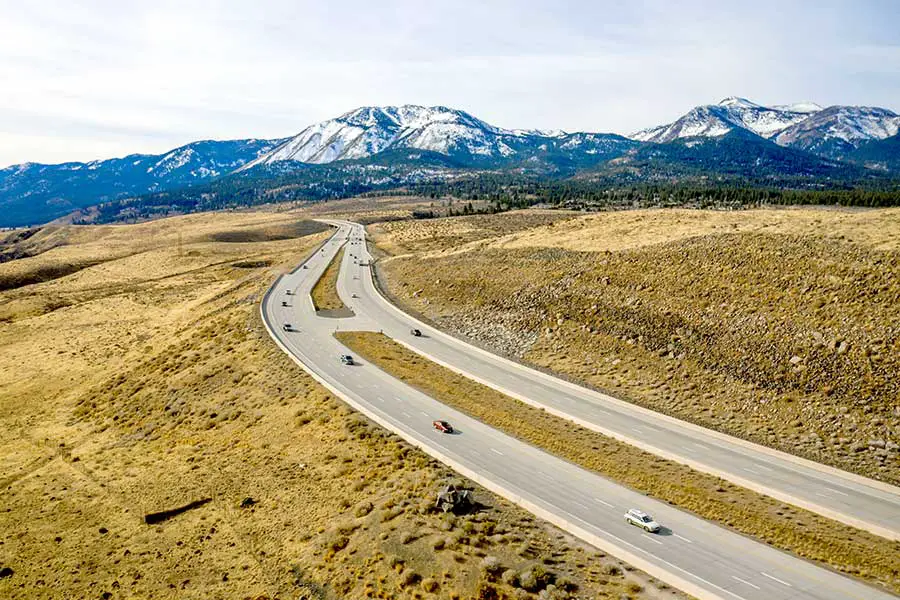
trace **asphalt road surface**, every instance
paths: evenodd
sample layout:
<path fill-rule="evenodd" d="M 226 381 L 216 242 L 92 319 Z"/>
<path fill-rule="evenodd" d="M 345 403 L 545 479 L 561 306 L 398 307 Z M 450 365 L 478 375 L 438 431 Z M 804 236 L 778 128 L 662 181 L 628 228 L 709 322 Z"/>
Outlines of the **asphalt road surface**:
<path fill-rule="evenodd" d="M 864 485 L 865 480 L 828 473 L 708 434 L 665 418 L 653 420 L 633 407 L 499 359 L 414 321 L 385 302 L 374 288 L 361 226 L 342 223 L 339 231 L 301 267 L 279 279 L 268 292 L 261 306 L 263 317 L 276 342 L 321 383 L 363 413 L 466 476 L 604 550 L 697 597 L 746 600 L 854 598 L 860 600 L 896 597 L 759 543 L 630 490 L 501 433 L 430 398 L 362 360 L 351 366 L 343 365 L 338 356 L 351 353 L 332 336 L 336 330 L 381 330 L 433 357 L 532 402 L 556 402 L 562 411 L 601 421 L 603 427 L 621 427 L 631 435 L 650 440 L 655 448 L 664 441 L 703 461 L 710 455 L 727 456 L 722 468 L 759 470 L 766 484 L 783 482 L 789 491 L 818 485 L 830 488 L 829 499 L 862 496 L 896 522 L 898 502 L 890 488 Z M 347 245 L 338 283 L 338 293 L 355 314 L 350 318 L 317 317 L 308 293 L 343 244 Z M 623 514 L 631 507 L 650 512 L 664 528 L 660 534 L 648 534 L 624 522 Z M 454 435 L 442 434 L 431 428 L 432 419 L 448 419 L 458 431 Z M 410 336 L 411 326 L 423 330 L 422 338 Z M 853 501 L 841 501 L 849 509 L 856 507 Z"/>

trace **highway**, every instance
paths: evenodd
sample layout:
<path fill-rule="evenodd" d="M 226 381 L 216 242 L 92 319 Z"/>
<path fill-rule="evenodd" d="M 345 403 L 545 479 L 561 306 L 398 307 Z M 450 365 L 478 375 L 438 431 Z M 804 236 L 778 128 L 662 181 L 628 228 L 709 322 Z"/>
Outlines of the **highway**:
<path fill-rule="evenodd" d="M 383 300 L 376 290 L 369 267 L 358 265 L 354 256 L 369 260 L 360 226 L 340 222 L 341 230 L 301 267 L 279 279 L 267 293 L 261 307 L 263 319 L 276 342 L 310 374 L 353 407 L 467 477 L 596 546 L 699 598 L 776 599 L 894 598 L 888 594 L 769 547 L 644 496 L 512 438 L 443 405 L 368 364 L 342 365 L 338 355 L 351 353 L 332 336 L 335 330 L 382 330 L 446 364 L 453 366 L 531 402 L 558 402 L 567 413 L 594 408 L 608 411 L 599 419 L 603 427 L 640 427 L 657 446 L 663 440 L 692 445 L 699 461 L 709 454 L 732 452 L 751 469 L 770 468 L 773 472 L 764 479 L 770 484 L 782 480 L 792 489 L 791 477 L 827 480 L 833 496 L 864 495 L 891 507 L 891 489 L 865 485 L 863 479 L 834 475 L 789 460 L 782 466 L 776 453 L 753 456 L 753 448 L 712 435 L 705 438 L 682 424 L 679 431 L 665 418 L 653 422 L 630 406 L 494 357 L 423 325 L 415 323 Z M 341 246 L 347 243 L 338 284 L 339 294 L 356 315 L 339 319 L 316 316 L 308 293 Z M 629 507 L 649 511 L 666 529 L 659 535 L 646 534 L 624 522 L 623 515 Z M 447 418 L 460 433 L 454 435 L 439 434 L 431 428 L 432 419 Z M 413 325 L 426 335 L 415 339 L 408 332 Z M 284 331 L 283 323 L 293 324 L 293 331 Z M 553 398 L 539 395 L 552 390 Z M 583 418 L 597 419 L 589 411 Z"/>

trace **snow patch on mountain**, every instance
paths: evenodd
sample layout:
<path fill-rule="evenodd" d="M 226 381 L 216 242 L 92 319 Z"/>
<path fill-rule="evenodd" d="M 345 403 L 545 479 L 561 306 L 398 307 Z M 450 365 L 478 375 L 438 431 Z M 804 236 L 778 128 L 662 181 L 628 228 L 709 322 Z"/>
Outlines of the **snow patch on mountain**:
<path fill-rule="evenodd" d="M 146 169 L 148 174 L 156 171 L 158 176 L 162 176 L 167 174 L 174 170 L 179 168 L 190 162 L 194 156 L 194 150 L 189 147 L 184 147 L 171 152 L 167 154 L 161 159 Z"/>
<path fill-rule="evenodd" d="M 807 101 L 786 105 L 775 105 L 769 108 L 777 110 L 790 112 L 811 114 L 823 110 L 824 107 L 814 102 Z"/>

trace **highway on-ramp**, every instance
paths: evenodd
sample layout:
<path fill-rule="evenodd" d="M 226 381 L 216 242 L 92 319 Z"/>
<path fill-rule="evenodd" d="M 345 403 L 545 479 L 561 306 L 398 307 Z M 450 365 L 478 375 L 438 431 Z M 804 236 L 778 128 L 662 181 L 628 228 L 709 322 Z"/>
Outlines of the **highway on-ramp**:
<path fill-rule="evenodd" d="M 277 343 L 310 374 L 353 407 L 466 476 L 562 528 L 697 597 L 746 600 L 851 598 L 858 599 L 894 598 L 887 593 L 782 552 L 647 497 L 501 433 L 442 404 L 367 363 L 350 366 L 341 364 L 339 356 L 350 352 L 333 337 L 335 330 L 383 330 L 394 337 L 409 338 L 410 323 L 395 310 L 392 324 L 378 305 L 384 303 L 374 286 L 369 268 L 355 263 L 368 261 L 361 227 L 342 223 L 339 231 L 301 267 L 279 278 L 264 298 L 261 309 L 265 324 Z M 316 316 L 309 293 L 319 277 L 343 244 L 347 245 L 337 290 L 356 316 L 338 319 Z M 625 523 L 623 515 L 630 508 L 641 508 L 654 515 L 665 528 L 660 535 L 647 534 Z M 448 419 L 460 433 L 452 435 L 440 434 L 431 427 L 432 419 Z M 436 340 L 438 333 L 428 327 L 423 343 Z"/>

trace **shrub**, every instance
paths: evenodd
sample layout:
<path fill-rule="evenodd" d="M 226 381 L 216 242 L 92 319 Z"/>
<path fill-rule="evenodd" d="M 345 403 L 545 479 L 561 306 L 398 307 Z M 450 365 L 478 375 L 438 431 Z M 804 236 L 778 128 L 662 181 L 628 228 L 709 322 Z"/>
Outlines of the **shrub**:
<path fill-rule="evenodd" d="M 364 502 L 357 507 L 354 513 L 356 517 L 363 517 L 367 515 L 372 511 L 374 507 L 371 502 Z"/>
<path fill-rule="evenodd" d="M 489 581 L 496 581 L 498 577 L 503 573 L 504 567 L 498 558 L 494 556 L 486 556 L 482 561 L 482 569 L 486 575 Z"/>
<path fill-rule="evenodd" d="M 536 592 L 541 590 L 554 581 L 555 577 L 552 573 L 547 571 L 540 565 L 534 565 L 522 571 L 519 575 L 519 583 L 520 587 L 530 592 Z"/>
<path fill-rule="evenodd" d="M 502 572 L 501 579 L 503 583 L 512 587 L 516 587 L 519 585 L 518 574 L 514 569 L 508 569 Z"/>
<path fill-rule="evenodd" d="M 403 587 L 407 587 L 413 585 L 421 580 L 421 576 L 413 570 L 406 570 L 402 575 L 400 579 L 400 585 Z"/>

